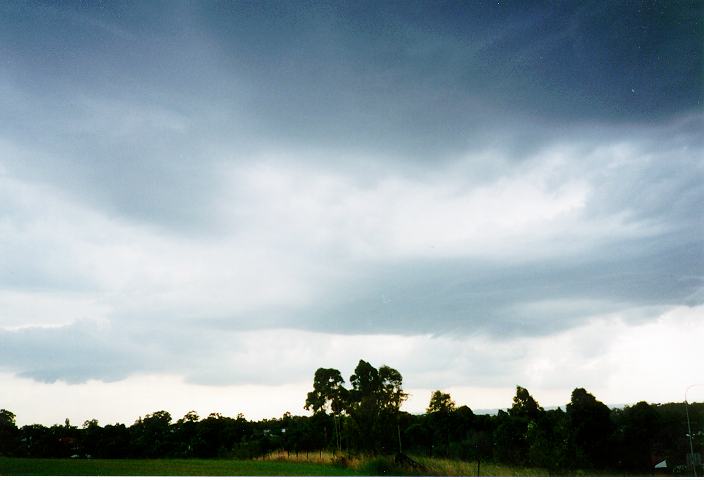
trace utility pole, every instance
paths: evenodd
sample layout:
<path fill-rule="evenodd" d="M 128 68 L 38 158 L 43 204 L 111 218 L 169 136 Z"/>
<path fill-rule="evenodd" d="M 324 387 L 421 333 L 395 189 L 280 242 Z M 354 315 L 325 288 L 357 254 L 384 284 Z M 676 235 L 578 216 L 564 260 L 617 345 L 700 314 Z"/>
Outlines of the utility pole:
<path fill-rule="evenodd" d="M 689 442 L 690 448 L 690 461 L 692 462 L 693 476 L 695 477 L 697 476 L 693 447 L 692 437 L 690 421 L 688 409 L 688 404 L 685 395 L 685 405 L 687 417 L 688 433 Z"/>
<path fill-rule="evenodd" d="M 402 453 L 402 447 L 400 430 L 400 426 L 397 420 L 397 429 L 398 441 L 399 453 Z"/>
<path fill-rule="evenodd" d="M 690 458 L 692 463 L 693 475 L 695 478 L 697 475 L 696 466 L 694 453 L 692 436 L 690 418 L 688 408 L 687 394 L 690 388 L 700 386 L 704 386 L 704 384 L 694 384 L 687 387 L 685 391 L 685 405 L 687 421 L 689 442 L 690 448 Z"/>

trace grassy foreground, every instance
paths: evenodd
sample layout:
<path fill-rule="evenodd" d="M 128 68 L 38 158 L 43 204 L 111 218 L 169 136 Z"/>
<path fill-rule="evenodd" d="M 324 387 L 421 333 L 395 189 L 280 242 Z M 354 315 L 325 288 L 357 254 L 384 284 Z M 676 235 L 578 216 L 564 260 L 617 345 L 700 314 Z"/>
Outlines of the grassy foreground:
<path fill-rule="evenodd" d="M 0 476 L 13 475 L 51 476 L 55 475 L 70 476 L 197 476 L 339 476 L 362 475 L 361 472 L 334 465 L 315 463 L 298 463 L 282 461 L 233 460 L 167 459 L 146 460 L 140 459 L 116 460 L 92 459 L 54 459 L 8 458 L 0 457 Z"/>
<path fill-rule="evenodd" d="M 295 455 L 284 452 L 277 452 L 255 460 L 193 459 L 122 459 L 116 460 L 94 459 L 45 459 L 0 457 L 0 475 L 65 476 L 477 476 L 477 463 L 435 458 L 417 457 L 412 458 L 422 465 L 422 469 L 396 464 L 393 457 L 366 457 L 362 456 L 336 457 L 328 453 Z M 498 476 L 507 477 L 520 476 L 543 477 L 551 476 L 547 469 L 500 465 L 482 462 L 479 471 L 480 476 Z M 607 472 L 564 471 L 560 476 L 614 476 Z"/>

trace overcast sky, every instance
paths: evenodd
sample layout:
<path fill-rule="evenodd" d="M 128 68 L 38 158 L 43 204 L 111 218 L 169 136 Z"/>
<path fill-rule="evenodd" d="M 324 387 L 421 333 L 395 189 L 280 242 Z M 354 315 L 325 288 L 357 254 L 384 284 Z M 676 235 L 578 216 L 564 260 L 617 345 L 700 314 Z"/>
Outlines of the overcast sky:
<path fill-rule="evenodd" d="M 565 405 L 574 387 L 584 387 L 606 403 L 681 401 L 687 384 L 702 383 L 704 317 L 704 2 L 504 2 L 483 2 L 170 2 L 0 2 L 0 407 L 16 412 L 18 423 L 80 423 L 89 418 L 130 424 L 140 415 L 165 408 L 178 418 L 191 409 L 257 418 L 301 412 L 316 367 L 335 367 L 348 378 L 360 358 L 398 368 L 411 395 L 405 409 L 421 412 L 434 388 L 450 392 L 456 401 L 476 409 L 509 406 L 516 385 L 526 386 L 543 405 Z"/>

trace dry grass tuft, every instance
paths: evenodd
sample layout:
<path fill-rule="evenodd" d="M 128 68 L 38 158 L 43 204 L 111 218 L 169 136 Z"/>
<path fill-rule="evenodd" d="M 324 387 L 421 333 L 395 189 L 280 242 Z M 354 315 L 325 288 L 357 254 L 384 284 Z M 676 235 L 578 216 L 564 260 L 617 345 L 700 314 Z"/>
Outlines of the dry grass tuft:
<path fill-rule="evenodd" d="M 428 458 L 420 457 L 415 459 L 428 469 L 427 475 L 432 476 L 477 476 L 477 462 L 472 462 L 435 458 Z M 527 476 L 540 477 L 549 476 L 549 472 L 545 469 L 537 468 L 497 465 L 492 463 L 481 462 L 479 472 L 479 476 L 500 476 L 504 477 L 523 476 Z"/>
<path fill-rule="evenodd" d="M 367 461 L 371 458 L 365 455 L 355 454 L 347 452 L 314 451 L 306 452 L 292 452 L 284 450 L 278 450 L 256 458 L 258 460 L 271 460 L 301 463 L 310 463 L 345 466 L 350 469 L 359 470 L 363 465 Z"/>
<path fill-rule="evenodd" d="M 477 463 L 457 460 L 413 456 L 412 458 L 424 467 L 424 471 L 414 470 L 404 466 L 394 464 L 393 457 L 374 456 L 355 454 L 344 452 L 317 451 L 313 452 L 291 452 L 279 450 L 258 458 L 258 460 L 271 460 L 304 463 L 311 463 L 340 466 L 363 473 L 375 475 L 413 475 L 434 476 L 477 476 Z M 479 476 L 531 476 L 538 477 L 549 476 L 547 469 L 498 465 L 491 463 L 481 462 Z"/>

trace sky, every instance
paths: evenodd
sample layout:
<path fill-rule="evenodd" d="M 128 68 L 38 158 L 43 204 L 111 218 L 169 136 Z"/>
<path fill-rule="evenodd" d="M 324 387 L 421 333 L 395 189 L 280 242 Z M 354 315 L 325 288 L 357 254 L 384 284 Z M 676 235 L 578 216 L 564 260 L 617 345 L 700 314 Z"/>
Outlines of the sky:
<path fill-rule="evenodd" d="M 526 387 L 543 406 L 566 405 L 574 388 L 583 387 L 608 404 L 682 401 L 686 386 L 702 382 L 704 312 L 704 3 L 696 1 L 475 2 L 431 1 L 42 2 L 0 2 L 0 407 L 15 412 L 18 424 L 98 421 L 128 423 L 155 410 L 168 410 L 177 419 L 190 410 L 256 419 L 301 413 L 317 367 L 337 368 L 348 379 L 359 359 L 399 369 L 410 397 L 403 409 L 421 413 L 437 388 L 474 409 L 509 407 L 517 384 Z M 704 401 L 704 389 L 693 388 L 688 399 Z"/>

